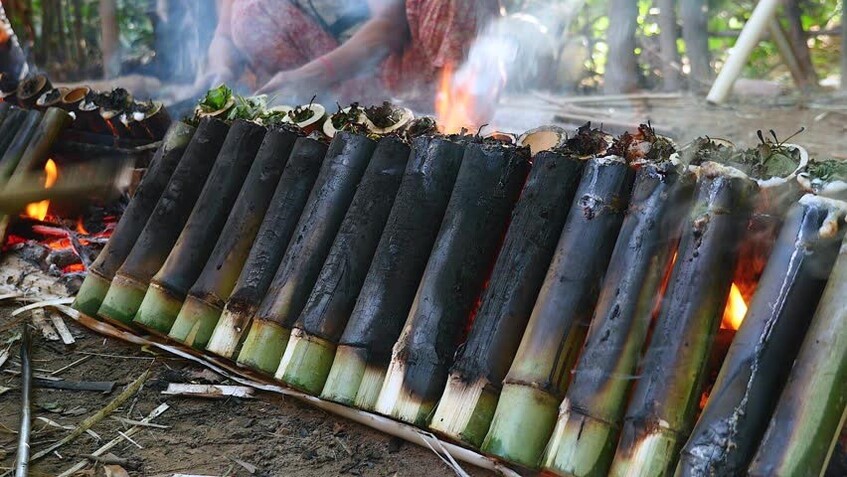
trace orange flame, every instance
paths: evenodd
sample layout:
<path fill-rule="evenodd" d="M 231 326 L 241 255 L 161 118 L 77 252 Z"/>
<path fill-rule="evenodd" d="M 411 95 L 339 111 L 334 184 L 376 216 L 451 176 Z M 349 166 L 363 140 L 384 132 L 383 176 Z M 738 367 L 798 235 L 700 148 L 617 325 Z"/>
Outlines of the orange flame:
<path fill-rule="evenodd" d="M 82 217 L 77 218 L 76 228 L 76 232 L 83 235 L 90 235 L 90 234 L 85 227 L 84 224 Z"/>
<path fill-rule="evenodd" d="M 478 68 L 466 67 L 458 72 L 454 72 L 453 65 L 448 64 L 442 70 L 435 100 L 436 119 L 441 131 L 448 134 L 460 132 L 462 128 L 473 130 L 489 121 L 492 116 L 500 95 L 506 83 L 506 75 L 500 64 L 500 71 L 495 72 L 495 77 L 483 78 Z"/>
<path fill-rule="evenodd" d="M 25 209 L 24 216 L 39 220 L 44 220 L 47 215 L 50 203 L 49 199 L 37 202 L 28 204 Z M 44 171 L 46 175 L 44 186 L 46 190 L 53 187 L 58 177 L 58 169 L 56 164 L 52 159 L 48 159 L 47 163 L 45 164 Z"/>
<path fill-rule="evenodd" d="M 737 285 L 733 282 L 724 312 L 721 325 L 722 328 L 727 329 L 738 330 L 742 323 L 747 312 L 748 306 L 743 297 L 740 290 Z"/>

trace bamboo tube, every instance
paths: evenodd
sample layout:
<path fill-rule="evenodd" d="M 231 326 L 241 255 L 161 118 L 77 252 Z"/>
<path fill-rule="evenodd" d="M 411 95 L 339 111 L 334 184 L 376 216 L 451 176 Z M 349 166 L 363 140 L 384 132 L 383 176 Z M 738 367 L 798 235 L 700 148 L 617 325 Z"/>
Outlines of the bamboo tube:
<path fill-rule="evenodd" d="M 226 300 L 232 291 L 241 272 L 264 217 L 298 135 L 292 130 L 285 128 L 276 128 L 266 134 L 222 231 L 220 238 L 197 279 L 189 291 L 188 296 L 169 332 L 171 338 L 201 349 L 205 347 L 221 313 Z"/>
<path fill-rule="evenodd" d="M 163 265 L 153 277 L 145 296 L 132 323 L 159 333 L 167 333 L 174 323 L 189 290 L 201 273 L 213 250 L 253 163 L 266 131 L 264 127 L 250 121 L 236 120 L 232 124 L 206 182 L 184 227 Z"/>
<path fill-rule="evenodd" d="M 46 110 L 19 159 L 15 174 L 42 170 L 59 136 L 72 122 L 72 117 L 65 111 L 59 108 L 51 107 Z"/>
<path fill-rule="evenodd" d="M 80 86 L 68 90 L 62 95 L 61 100 L 60 107 L 68 111 L 78 112 L 78 108 L 82 102 L 91 91 L 90 87 L 84 86 Z"/>
<path fill-rule="evenodd" d="M 6 162 L 2 159 L 19 131 L 27 121 L 30 112 L 14 107 L 8 113 L 0 126 L 0 182 L 4 177 L 8 177 L 14 169 L 7 171 L 6 167 L 11 167 L 11 165 L 6 165 Z"/>
<path fill-rule="evenodd" d="M 181 121 L 174 123 L 166 135 L 162 145 L 157 151 L 135 194 L 122 215 L 109 241 L 89 268 L 88 273 L 77 294 L 73 307 L 91 316 L 96 314 L 118 269 L 129 254 L 179 163 L 196 129 Z"/>
<path fill-rule="evenodd" d="M 366 278 L 340 341 L 333 364 L 322 392 L 322 398 L 362 408 L 372 410 L 391 357 L 391 349 L 398 337 L 413 300 L 446 209 L 464 153 L 464 146 L 445 138 L 420 137 L 413 141 L 412 150 L 401 184 Z"/>
<path fill-rule="evenodd" d="M 392 357 L 376 403 L 376 412 L 418 425 L 425 423 L 442 393 L 457 345 L 485 284 L 506 230 L 510 215 L 529 171 L 529 149 L 495 143 L 484 143 L 467 146 L 443 222 L 401 334 L 392 351 Z"/>
<path fill-rule="evenodd" d="M 300 137 L 295 143 L 245 264 L 207 345 L 206 350 L 226 358 L 232 358 L 235 354 L 242 337 L 267 290 L 282 259 L 316 179 L 328 147 L 323 143 L 310 138 Z"/>
<path fill-rule="evenodd" d="M 629 403 L 610 475 L 665 475 L 673 471 L 679 449 L 688 433 L 699 401 L 707 358 L 726 303 L 737 258 L 737 248 L 726 245 L 736 243 L 745 230 L 756 184 L 737 170 L 708 161 L 699 168 L 695 204 L 683 228 L 678 254 L 652 338 L 644 357 L 640 376 Z"/>
<path fill-rule="evenodd" d="M 764 432 L 814 311 L 825 287 L 844 235 L 845 227 L 837 227 L 835 233 L 829 224 L 843 220 L 845 211 L 835 211 L 829 202 L 807 195 L 791 209 L 744 320 L 733 341 L 714 386 L 711 390 L 707 404 L 682 452 L 676 475 L 681 476 L 712 475 L 736 475 L 744 473 Z"/>
<path fill-rule="evenodd" d="M 316 281 L 321 268 L 376 144 L 367 137 L 344 132 L 340 132 L 333 138 L 317 180 L 298 223 L 295 234 L 298 239 L 290 243 L 271 285 L 254 318 L 237 360 L 239 364 L 270 374 L 276 370 L 286 346 L 292 325 L 299 315 Z"/>
<path fill-rule="evenodd" d="M 0 102 L 0 125 L 4 121 L 8 114 L 11 108 L 11 104 L 7 103 L 4 103 Z"/>
<path fill-rule="evenodd" d="M 14 174 L 26 149 L 34 135 L 41 121 L 43 115 L 40 111 L 30 110 L 25 113 L 26 115 L 21 124 L 0 160 L 0 185 L 5 184 Z"/>
<path fill-rule="evenodd" d="M 476 447 L 480 446 L 489 426 L 501 384 L 517 348 L 554 252 L 579 182 L 584 162 L 575 151 L 567 151 L 563 154 L 549 151 L 541 151 L 535 155 L 528 179 L 514 212 L 505 240 L 494 267 L 489 284 L 482 297 L 481 304 L 468 337 L 451 369 L 447 384 L 430 425 L 433 430 Z"/>
<path fill-rule="evenodd" d="M 18 100 L 23 107 L 30 109 L 34 107 L 37 100 L 43 93 L 51 89 L 52 85 L 48 78 L 42 74 L 37 74 L 28 77 L 19 83 L 17 90 L 17 96 Z"/>
<path fill-rule="evenodd" d="M 582 352 L 573 372 L 573 377 L 559 411 L 559 416 L 542 462 L 543 470 L 552 474 L 582 477 L 606 475 L 613 457 L 619 429 L 625 409 L 627 393 L 636 373 L 639 359 L 654 312 L 660 304 L 662 280 L 666 277 L 679 236 L 683 219 L 687 213 L 693 189 L 693 175 L 681 173 L 679 168 L 667 162 L 644 164 L 637 172 L 629 208 L 614 248 Z"/>
<path fill-rule="evenodd" d="M 135 315 L 147 289 L 150 280 L 164 262 L 181 232 L 202 190 L 214 163 L 213 159 L 221 148 L 229 128 L 226 123 L 213 119 L 203 119 L 199 125 L 148 220 L 126 259 L 117 271 L 98 311 L 99 316 L 123 324 L 129 324 Z"/>
<path fill-rule="evenodd" d="M 778 475 L 822 475 L 831 456 L 834 445 L 847 415 L 847 325 L 847 240 L 842 245 L 822 296 L 769 424 L 748 471 L 751 477 Z M 841 219 L 847 211 L 845 202 L 822 198 L 808 198 L 804 199 L 829 206 L 832 216 L 819 231 L 823 236 L 834 235 L 846 223 Z"/>
<path fill-rule="evenodd" d="M 307 302 L 295 324 L 275 376 L 293 387 L 314 395 L 322 390 L 333 361 L 338 340 L 343 332 L 356 301 L 395 199 L 411 149 L 398 137 L 386 137 L 379 141 L 353 198 Z"/>
<path fill-rule="evenodd" d="M 527 467 L 536 467 L 555 423 L 557 407 L 565 390 L 571 367 L 585 335 L 604 272 L 609 261 L 629 198 L 633 180 L 632 170 L 624 160 L 615 156 L 591 159 L 587 162 L 564 228 L 517 352 L 505 379 L 491 424 L 482 446 L 483 451 Z"/>

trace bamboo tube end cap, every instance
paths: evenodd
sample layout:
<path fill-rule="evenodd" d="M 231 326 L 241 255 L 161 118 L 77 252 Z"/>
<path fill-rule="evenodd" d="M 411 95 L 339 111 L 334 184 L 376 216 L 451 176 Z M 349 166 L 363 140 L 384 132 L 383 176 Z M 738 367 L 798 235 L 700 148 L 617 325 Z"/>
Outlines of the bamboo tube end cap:
<path fill-rule="evenodd" d="M 329 341 L 319 337 L 311 335 L 300 329 L 293 329 L 275 377 L 292 387 L 312 395 L 318 395 L 323 388 L 329 373 L 335 353 L 336 345 Z"/>
<path fill-rule="evenodd" d="M 223 310 L 202 300 L 189 296 L 185 301 L 178 313 L 176 319 L 168 332 L 169 337 L 195 348 L 202 349 L 207 345 Z"/>
<path fill-rule="evenodd" d="M 133 323 L 158 333 L 165 334 L 169 332 L 183 304 L 183 300 L 161 286 L 155 283 L 151 283 L 134 318 Z"/>
<path fill-rule="evenodd" d="M 261 373 L 271 375 L 276 371 L 280 362 L 290 336 L 290 331 L 275 323 L 264 320 L 254 320 L 245 340 L 237 361 L 239 365 L 253 369 Z"/>

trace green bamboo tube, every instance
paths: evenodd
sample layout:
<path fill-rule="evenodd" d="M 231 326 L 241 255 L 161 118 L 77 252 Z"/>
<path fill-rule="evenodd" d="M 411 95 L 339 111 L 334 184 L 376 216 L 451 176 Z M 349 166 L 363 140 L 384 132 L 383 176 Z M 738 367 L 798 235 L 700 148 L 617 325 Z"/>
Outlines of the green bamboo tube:
<path fill-rule="evenodd" d="M 109 288 L 112 279 L 132 249 L 160 198 L 195 132 L 195 128 L 181 121 L 173 124 L 166 135 L 161 146 L 156 153 L 135 194 L 122 215 L 109 241 L 89 268 L 88 273 L 75 299 L 73 307 L 78 310 L 91 316 L 95 316 Z"/>
<path fill-rule="evenodd" d="M 594 158 L 587 162 L 554 255 L 515 357 L 505 378 L 490 428 L 482 444 L 482 450 L 526 467 L 537 467 L 556 420 L 556 409 L 563 396 L 574 360 L 582 344 L 605 271 L 624 217 L 633 182 L 633 171 L 621 157 Z"/>
<path fill-rule="evenodd" d="M 765 431 L 776 403 L 837 256 L 846 227 L 840 226 L 834 234 L 828 223 L 843 221 L 847 203 L 843 203 L 844 212 L 831 207 L 831 201 L 818 199 L 811 195 L 801 199 L 789 212 L 744 320 L 733 341 L 705 407 L 682 452 L 676 476 L 722 475 L 738 475 L 745 471 Z"/>
<path fill-rule="evenodd" d="M 235 286 L 262 222 L 298 134 L 292 130 L 279 128 L 267 132 L 222 231 L 221 236 L 198 278 L 189 291 L 188 296 L 169 332 L 171 338 L 201 349 L 206 346 L 227 299 Z"/>
<path fill-rule="evenodd" d="M 231 126 L 202 191 L 180 235 L 161 268 L 152 278 L 150 285 L 133 321 L 134 324 L 158 333 L 166 334 L 174 323 L 189 290 L 201 273 L 213 250 L 258 152 L 266 131 L 264 127 L 250 121 L 236 120 Z"/>
<path fill-rule="evenodd" d="M 617 476 L 631 475 L 652 476 L 666 475 L 672 472 L 676 464 L 679 450 L 688 434 L 700 397 L 708 356 L 726 304 L 737 260 L 737 248 L 727 245 L 737 243 L 746 229 L 757 184 L 739 171 L 707 161 L 699 169 L 695 203 L 690 216 L 684 225 L 676 260 L 663 301 L 662 308 L 642 363 L 640 375 L 629 403 L 610 475 Z"/>
<path fill-rule="evenodd" d="M 28 114 L 27 111 L 15 107 L 11 107 L 3 121 L 0 125 L 0 159 L 4 156 L 6 151 L 10 146 L 17 133 L 23 125 Z M 0 170 L 3 170 L 4 167 L 2 162 L 0 162 Z M 1 103 L 5 104 L 9 103 Z"/>
<path fill-rule="evenodd" d="M 249 255 L 206 348 L 210 352 L 226 358 L 234 358 L 244 333 L 249 327 L 251 318 L 256 312 L 279 266 L 316 179 L 327 151 L 327 145 L 314 139 L 300 137 L 295 143 Z"/>
<path fill-rule="evenodd" d="M 307 302 L 295 324 L 288 344 L 275 376 L 293 387 L 314 395 L 322 390 L 333 361 L 337 344 L 355 304 L 395 199 L 411 149 L 398 137 L 386 137 L 379 141 L 353 198 Z"/>
<path fill-rule="evenodd" d="M 117 271 L 98 311 L 98 316 L 126 325 L 132 321 L 140 305 L 153 275 L 160 269 L 180 234 L 205 184 L 229 128 L 228 124 L 215 119 L 205 119 L 201 122 L 138 238 L 121 266 Z"/>
<path fill-rule="evenodd" d="M 794 475 L 822 475 L 830 458 L 838 436 L 847 416 L 847 325 L 847 240 L 841 244 L 840 251 L 817 309 L 805 337 L 769 424 L 748 471 L 751 477 Z M 833 234 L 839 227 L 845 227 L 845 222 L 832 220 L 821 228 L 822 235 Z M 831 205 L 834 212 L 833 217 L 844 214 L 847 210 L 844 202 L 819 198 Z"/>
<path fill-rule="evenodd" d="M 34 135 L 41 121 L 43 115 L 40 111 L 30 110 L 25 113 L 26 115 L 3 155 L 0 159 L 0 185 L 4 184 L 9 181 L 14 174 L 26 149 Z"/>
<path fill-rule="evenodd" d="M 72 123 L 72 117 L 65 111 L 59 108 L 51 107 L 46 110 L 34 131 L 26 147 L 21 154 L 15 172 L 9 181 L 14 181 L 14 175 L 43 170 L 55 143 L 58 139 L 60 134 Z"/>
<path fill-rule="evenodd" d="M 291 328 L 302 310 L 317 279 L 321 268 L 376 144 L 367 137 L 345 132 L 334 135 L 318 178 L 298 223 L 295 234 L 298 239 L 290 243 L 271 285 L 254 318 L 237 359 L 238 363 L 264 373 L 273 374 L 277 369 L 289 338 Z"/>

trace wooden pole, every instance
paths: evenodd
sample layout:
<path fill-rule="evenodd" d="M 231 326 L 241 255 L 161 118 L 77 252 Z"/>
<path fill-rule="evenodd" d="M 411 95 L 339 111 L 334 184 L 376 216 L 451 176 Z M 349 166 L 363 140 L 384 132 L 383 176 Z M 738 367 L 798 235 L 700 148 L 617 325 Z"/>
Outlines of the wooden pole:
<path fill-rule="evenodd" d="M 841 83 L 840 85 L 842 90 L 847 90 L 847 9 L 842 5 L 841 34 Z"/>
<path fill-rule="evenodd" d="M 111 78 L 117 76 L 120 70 L 119 47 L 119 28 L 117 20 L 117 9 L 116 0 L 99 0 L 99 11 L 101 19 L 101 38 L 100 45 L 102 53 L 103 69 L 104 78 Z"/>
<path fill-rule="evenodd" d="M 799 58 L 795 51 L 787 34 L 775 16 L 770 18 L 768 25 L 771 40 L 774 42 L 796 85 L 802 90 L 806 89 L 810 86 L 806 72 L 802 68 Z"/>

